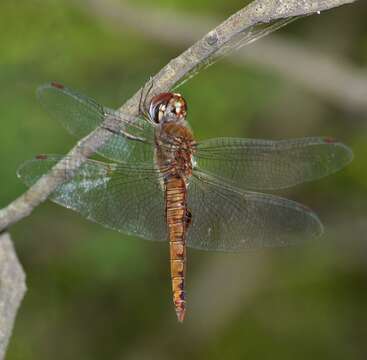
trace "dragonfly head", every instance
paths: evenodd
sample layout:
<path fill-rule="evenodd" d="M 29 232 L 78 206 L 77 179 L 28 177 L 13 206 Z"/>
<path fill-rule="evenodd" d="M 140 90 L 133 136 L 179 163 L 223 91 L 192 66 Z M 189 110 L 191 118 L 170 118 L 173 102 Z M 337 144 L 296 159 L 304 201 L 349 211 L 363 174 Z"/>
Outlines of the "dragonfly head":
<path fill-rule="evenodd" d="M 177 121 L 184 120 L 186 116 L 187 112 L 187 104 L 184 98 L 180 94 L 176 93 L 162 93 L 152 98 L 149 109 L 149 114 L 151 118 L 154 122 L 158 124 L 169 121 Z"/>

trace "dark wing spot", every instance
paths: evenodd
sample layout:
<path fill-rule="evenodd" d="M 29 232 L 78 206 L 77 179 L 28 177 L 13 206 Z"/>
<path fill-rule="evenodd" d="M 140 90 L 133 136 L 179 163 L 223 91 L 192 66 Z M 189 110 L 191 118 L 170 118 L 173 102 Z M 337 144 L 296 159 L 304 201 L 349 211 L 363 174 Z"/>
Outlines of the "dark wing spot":
<path fill-rule="evenodd" d="M 64 89 L 64 85 L 61 84 L 57 82 L 51 82 L 51 86 L 52 86 L 59 89 Z"/>
<path fill-rule="evenodd" d="M 325 139 L 324 137 L 324 142 L 327 144 L 331 144 L 336 143 L 336 139 L 335 139 L 331 137 L 326 137 Z"/>
<path fill-rule="evenodd" d="M 35 157 L 37 160 L 45 160 L 49 157 L 48 156 L 44 154 L 40 154 Z"/>

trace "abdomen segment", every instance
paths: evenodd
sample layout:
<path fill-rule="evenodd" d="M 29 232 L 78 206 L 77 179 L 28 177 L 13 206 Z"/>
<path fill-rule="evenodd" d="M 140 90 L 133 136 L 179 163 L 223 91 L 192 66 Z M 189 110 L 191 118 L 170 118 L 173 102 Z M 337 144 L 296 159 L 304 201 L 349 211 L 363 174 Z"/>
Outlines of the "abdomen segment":
<path fill-rule="evenodd" d="M 180 177 L 174 177 L 172 176 L 167 179 L 165 183 L 166 187 L 166 214 L 170 247 L 170 256 L 171 274 L 173 297 L 174 304 L 178 320 L 182 322 L 185 315 L 185 295 L 184 282 L 186 267 L 186 252 L 185 235 L 187 224 L 186 213 L 187 215 L 186 202 L 186 186 L 184 180 Z"/>

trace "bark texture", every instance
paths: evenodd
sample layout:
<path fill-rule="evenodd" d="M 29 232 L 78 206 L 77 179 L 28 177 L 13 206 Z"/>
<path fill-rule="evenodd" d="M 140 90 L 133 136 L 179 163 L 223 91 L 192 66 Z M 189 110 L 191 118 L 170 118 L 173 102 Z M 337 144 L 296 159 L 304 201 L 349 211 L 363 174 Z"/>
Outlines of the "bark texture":
<path fill-rule="evenodd" d="M 0 359 L 4 359 L 6 350 L 12 331 L 17 312 L 26 290 L 25 279 L 25 275 L 17 256 L 9 234 L 3 232 L 0 236 Z"/>

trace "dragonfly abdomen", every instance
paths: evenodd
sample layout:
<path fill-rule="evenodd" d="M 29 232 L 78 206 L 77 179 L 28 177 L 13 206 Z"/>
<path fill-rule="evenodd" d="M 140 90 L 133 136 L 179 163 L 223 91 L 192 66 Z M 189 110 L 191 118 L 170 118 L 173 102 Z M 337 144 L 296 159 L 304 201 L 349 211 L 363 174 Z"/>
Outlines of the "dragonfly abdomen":
<path fill-rule="evenodd" d="M 184 284 L 186 267 L 186 252 L 185 235 L 187 224 L 186 185 L 184 179 L 178 176 L 170 176 L 165 180 L 166 194 L 166 214 L 170 247 L 170 258 L 173 299 L 176 312 L 179 321 L 183 321 L 185 313 L 185 303 L 186 305 Z"/>

